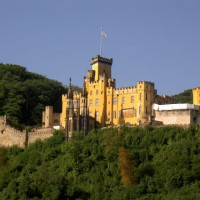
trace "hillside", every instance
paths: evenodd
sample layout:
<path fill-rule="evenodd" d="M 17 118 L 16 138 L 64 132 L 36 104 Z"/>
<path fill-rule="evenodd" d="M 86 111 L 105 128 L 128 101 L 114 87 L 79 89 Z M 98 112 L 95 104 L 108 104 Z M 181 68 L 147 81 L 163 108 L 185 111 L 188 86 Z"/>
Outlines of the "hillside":
<path fill-rule="evenodd" d="M 47 78 L 38 74 L 32 73 L 27 71 L 26 68 L 16 65 L 0 64 L 0 115 L 6 115 L 12 117 L 13 124 L 36 125 L 41 123 L 41 114 L 44 109 L 44 106 L 49 105 L 53 105 L 56 111 L 61 111 L 61 95 L 66 92 L 64 86 L 60 83 L 56 81 Z"/>
<path fill-rule="evenodd" d="M 188 90 L 186 90 L 183 92 L 173 96 L 172 97 L 176 98 L 178 101 L 178 103 L 188 103 L 192 104 L 193 102 L 193 100 L 192 89 Z"/>
<path fill-rule="evenodd" d="M 58 199 L 81 200 L 93 199 L 100 200 L 129 200 L 133 199 L 142 200 L 199 200 L 200 198 L 200 127 L 192 127 L 185 129 L 174 127 L 150 128 L 152 127 L 141 128 L 137 127 L 133 128 L 122 127 L 120 131 L 113 129 L 107 129 L 91 132 L 84 138 L 77 134 L 68 142 L 64 142 L 63 134 L 57 131 L 53 137 L 44 142 L 38 141 L 24 150 L 17 147 L 5 148 L 0 149 L 0 200 L 15 199 L 49 199 L 54 200 Z"/>

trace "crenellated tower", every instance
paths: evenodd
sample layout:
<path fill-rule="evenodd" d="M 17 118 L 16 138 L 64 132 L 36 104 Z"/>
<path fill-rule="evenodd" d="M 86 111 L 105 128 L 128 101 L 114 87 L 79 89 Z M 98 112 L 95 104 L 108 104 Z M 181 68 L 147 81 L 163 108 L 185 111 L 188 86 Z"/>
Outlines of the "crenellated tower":
<path fill-rule="evenodd" d="M 69 86 L 67 96 L 67 100 L 66 104 L 67 102 L 66 109 L 66 126 L 65 124 L 66 134 L 65 136 L 67 141 L 71 135 L 73 130 L 74 120 L 74 109 L 73 98 L 73 94 L 71 82 L 71 77 L 69 81 Z"/>

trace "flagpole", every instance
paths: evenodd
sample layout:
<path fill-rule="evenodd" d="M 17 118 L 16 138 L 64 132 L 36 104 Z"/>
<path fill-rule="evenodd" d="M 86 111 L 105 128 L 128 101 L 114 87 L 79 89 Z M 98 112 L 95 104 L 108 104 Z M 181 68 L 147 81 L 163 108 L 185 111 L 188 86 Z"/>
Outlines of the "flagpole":
<path fill-rule="evenodd" d="M 100 41 L 100 57 L 102 54 L 102 26 L 101 28 L 101 33 L 100 31 L 101 36 Z"/>

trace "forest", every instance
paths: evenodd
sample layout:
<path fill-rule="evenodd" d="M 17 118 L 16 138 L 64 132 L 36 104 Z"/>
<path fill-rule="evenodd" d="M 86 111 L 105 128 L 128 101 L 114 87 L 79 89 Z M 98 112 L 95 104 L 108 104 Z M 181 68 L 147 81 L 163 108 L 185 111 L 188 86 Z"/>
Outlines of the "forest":
<path fill-rule="evenodd" d="M 66 89 L 62 84 L 57 81 L 51 80 L 43 76 L 33 73 L 27 71 L 25 67 L 17 66 L 19 65 L 0 64 L 0 115 L 6 115 L 10 117 L 12 121 L 13 126 L 21 127 L 22 128 L 26 125 L 32 126 L 41 124 L 42 111 L 46 105 L 50 105 L 54 106 L 55 111 L 61 111 L 61 97 L 63 93 L 66 93 Z"/>
<path fill-rule="evenodd" d="M 185 91 L 175 95 L 173 97 L 177 99 L 178 101 L 178 103 L 188 103 L 192 104 L 193 102 L 193 98 L 192 89 L 188 89 L 190 90 L 185 90 Z"/>
<path fill-rule="evenodd" d="M 72 138 L 66 142 L 62 131 L 55 131 L 54 136 L 43 142 L 39 140 L 24 149 L 15 146 L 8 148 L 0 148 L 0 200 L 14 199 L 33 200 L 41 199 L 48 200 L 66 199 L 71 200 L 85 200 L 89 199 L 94 200 L 162 200 L 200 200 L 200 127 L 192 125 L 188 128 L 174 127 L 132 127 L 122 127 L 119 129 L 111 128 L 91 131 L 87 136 L 83 137 L 81 133 L 74 133 Z"/>

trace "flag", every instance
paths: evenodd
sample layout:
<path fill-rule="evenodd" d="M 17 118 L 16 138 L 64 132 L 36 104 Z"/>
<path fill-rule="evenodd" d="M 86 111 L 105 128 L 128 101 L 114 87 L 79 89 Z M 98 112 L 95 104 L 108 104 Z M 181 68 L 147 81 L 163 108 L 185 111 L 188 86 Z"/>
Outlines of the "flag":
<path fill-rule="evenodd" d="M 101 35 L 105 37 L 107 37 L 107 35 L 103 29 L 101 29 Z"/>

